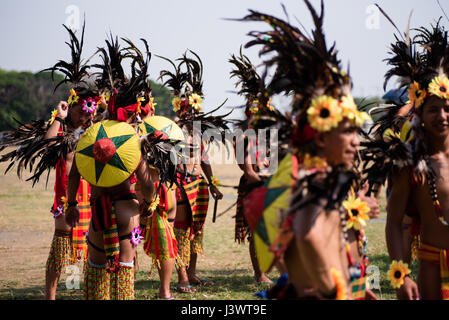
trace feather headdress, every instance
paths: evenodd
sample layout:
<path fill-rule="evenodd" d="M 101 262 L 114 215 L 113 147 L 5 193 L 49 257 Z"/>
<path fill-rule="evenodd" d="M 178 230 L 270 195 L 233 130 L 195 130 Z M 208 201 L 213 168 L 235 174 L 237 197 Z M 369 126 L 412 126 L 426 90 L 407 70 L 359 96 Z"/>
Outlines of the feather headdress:
<path fill-rule="evenodd" d="M 225 141 L 226 137 L 225 131 L 230 128 L 228 126 L 229 122 L 226 118 L 232 111 L 226 114 L 217 116 L 212 114 L 224 106 L 226 101 L 213 110 L 207 113 L 202 112 L 202 105 L 204 96 L 203 91 L 203 64 L 198 54 L 190 50 L 188 51 L 195 57 L 191 58 L 185 52 L 181 58 L 176 59 L 178 64 L 165 57 L 160 57 L 170 63 L 175 71 L 161 70 L 159 79 L 165 80 L 163 84 L 169 87 L 174 98 L 172 99 L 173 109 L 177 114 L 177 118 L 176 123 L 182 128 L 186 128 L 189 134 L 203 134 L 208 130 L 213 130 L 222 137 L 221 141 Z M 195 128 L 194 123 L 200 124 L 199 132 L 194 133 Z M 220 143 L 214 139 L 214 143 Z"/>
<path fill-rule="evenodd" d="M 231 78 L 237 77 L 236 87 L 240 86 L 239 95 L 245 96 L 246 100 L 245 112 L 246 120 L 238 121 L 237 125 L 244 129 L 250 128 L 255 130 L 272 128 L 276 127 L 278 130 L 278 139 L 281 149 L 287 149 L 290 141 L 293 129 L 293 123 L 290 117 L 281 113 L 271 105 L 271 100 L 265 82 L 265 78 L 260 76 L 257 71 L 255 66 L 251 62 L 247 56 L 243 55 L 241 48 L 238 57 L 233 54 L 228 61 L 236 67 L 231 72 Z"/>
<path fill-rule="evenodd" d="M 30 124 L 24 124 L 16 120 L 19 124 L 19 128 L 9 131 L 3 132 L 0 141 L 0 151 L 9 147 L 14 149 L 0 158 L 0 162 L 11 162 L 5 171 L 9 171 L 17 163 L 17 175 L 21 178 L 23 169 L 28 169 L 33 175 L 26 180 L 31 180 L 34 184 L 39 181 L 40 176 L 47 170 L 47 183 L 50 170 L 55 167 L 58 161 L 62 157 L 65 159 L 67 155 L 75 150 L 81 131 L 91 123 L 83 124 L 83 128 L 75 128 L 69 131 L 65 122 L 62 127 L 64 129 L 54 138 L 46 139 L 45 136 L 49 127 L 55 120 L 57 113 L 58 112 L 54 111 L 49 121 L 40 120 L 34 121 Z M 64 74 L 65 78 L 56 85 L 55 90 L 63 83 L 69 83 L 73 86 L 70 92 L 70 96 L 68 100 L 69 108 L 78 105 L 82 105 L 82 112 L 94 113 L 99 99 L 96 95 L 96 91 L 90 86 L 87 80 L 90 75 L 88 72 L 90 66 L 83 62 L 81 57 L 84 41 L 85 24 L 83 24 L 81 39 L 78 39 L 75 33 L 66 26 L 62 25 L 69 32 L 70 42 L 66 42 L 70 49 L 71 53 L 71 61 L 66 61 L 60 60 L 52 67 L 41 71 L 51 71 L 53 76 L 54 72 L 60 72 Z M 68 118 L 70 120 L 70 112 Z"/>
<path fill-rule="evenodd" d="M 315 27 L 311 37 L 287 22 L 270 15 L 251 10 L 249 15 L 240 20 L 245 21 L 259 21 L 268 23 L 272 29 L 264 32 L 250 32 L 249 35 L 255 39 L 247 43 L 245 47 L 251 47 L 255 45 L 261 45 L 260 56 L 271 55 L 265 62 L 266 68 L 275 67 L 274 75 L 267 87 L 269 94 L 285 93 L 293 95 L 292 113 L 296 116 L 300 136 L 310 136 L 303 132 L 304 130 L 313 131 L 327 131 L 337 126 L 342 119 L 347 118 L 360 126 L 368 118 L 365 112 L 359 112 L 351 95 L 351 79 L 348 73 L 341 70 L 340 62 L 337 56 L 335 44 L 328 48 L 323 30 L 323 1 L 321 1 L 321 15 L 317 13 L 308 0 L 304 0 L 312 16 Z M 296 143 L 302 143 L 307 142 L 296 139 Z"/>
<path fill-rule="evenodd" d="M 430 179 L 434 176 L 434 172 L 427 164 L 428 147 L 419 114 L 425 101 L 432 95 L 442 99 L 449 99 L 449 56 L 448 33 L 441 24 L 441 18 L 429 29 L 422 27 L 415 29 L 410 29 L 410 19 L 406 30 L 403 35 L 389 16 L 378 6 L 379 10 L 395 28 L 399 34 L 394 36 L 396 41 L 390 45 L 390 57 L 385 60 L 390 67 L 385 75 L 384 90 L 391 78 L 396 78 L 399 85 L 399 90 L 408 90 L 408 102 L 392 101 L 386 110 L 386 114 L 375 122 L 373 126 L 374 138 L 366 136 L 366 141 L 362 142 L 361 159 L 364 163 L 364 171 L 370 184 L 383 184 L 387 178 L 402 168 L 407 167 L 413 168 L 412 173 L 417 181 L 423 182 L 426 178 Z"/>

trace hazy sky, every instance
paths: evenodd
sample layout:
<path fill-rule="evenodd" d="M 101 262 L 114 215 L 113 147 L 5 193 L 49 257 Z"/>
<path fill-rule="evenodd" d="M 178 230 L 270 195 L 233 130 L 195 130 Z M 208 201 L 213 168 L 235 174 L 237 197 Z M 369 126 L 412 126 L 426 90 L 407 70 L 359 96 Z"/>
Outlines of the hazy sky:
<path fill-rule="evenodd" d="M 226 20 L 222 18 L 242 18 L 252 9 L 284 18 L 281 3 L 287 8 L 292 24 L 297 25 L 295 16 L 309 32 L 312 26 L 310 15 L 302 0 L 229 0 L 225 1 L 207 0 L 158 0 L 98 1 L 2 0 L 0 12 L 0 68 L 8 70 L 31 71 L 35 72 L 53 65 L 59 59 L 68 59 L 70 49 L 63 43 L 69 39 L 62 23 L 74 23 L 77 9 L 81 19 L 86 14 L 86 28 L 84 54 L 85 58 L 91 55 L 98 46 L 102 46 L 109 31 L 116 35 L 129 38 L 139 45 L 139 38 L 148 39 L 153 56 L 150 66 L 150 77 L 155 80 L 162 69 L 171 67 L 165 62 L 153 55 L 160 55 L 176 60 L 187 48 L 199 53 L 204 65 L 204 111 L 210 110 L 228 97 L 227 106 L 243 104 L 243 99 L 233 94 L 235 80 L 228 77 L 232 67 L 227 61 L 232 53 L 238 53 L 240 45 L 250 40 L 246 33 L 253 30 L 266 31 L 269 27 L 264 23 L 246 23 Z M 353 96 L 383 95 L 382 85 L 386 66 L 382 60 L 387 57 L 388 46 L 393 40 L 394 29 L 378 11 L 373 9 L 374 1 L 362 0 L 325 0 L 325 13 L 324 26 L 328 44 L 336 42 L 344 68 L 349 65 L 354 84 Z M 413 9 L 411 27 L 428 26 L 443 14 L 436 0 L 377 0 L 378 4 L 390 15 L 401 31 L 405 30 L 410 13 Z M 244 51 L 257 66 L 261 61 L 256 48 Z M 442 6 L 449 14 L 449 0 L 440 0 Z M 320 1 L 312 0 L 317 9 Z M 281 99 L 278 104 L 286 103 Z M 444 25 L 449 25 L 445 18 Z"/>

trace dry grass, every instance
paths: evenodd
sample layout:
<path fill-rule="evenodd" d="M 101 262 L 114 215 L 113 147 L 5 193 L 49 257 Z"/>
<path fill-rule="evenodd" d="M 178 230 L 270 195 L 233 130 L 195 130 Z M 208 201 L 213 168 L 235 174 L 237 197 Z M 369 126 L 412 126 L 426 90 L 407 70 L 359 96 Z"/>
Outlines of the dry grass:
<path fill-rule="evenodd" d="M 29 182 L 19 181 L 14 171 L 0 177 L 0 299 L 44 299 L 45 266 L 54 230 L 54 221 L 49 211 L 53 198 L 53 188 L 54 178 L 52 173 L 47 189 L 43 180 L 33 188 Z M 205 255 L 199 258 L 197 269 L 199 275 L 215 282 L 215 286 L 199 288 L 195 294 L 184 294 L 174 293 L 176 299 L 256 299 L 253 294 L 263 288 L 254 283 L 247 245 L 240 245 L 234 242 L 234 220 L 235 208 L 217 219 L 216 223 L 212 223 L 213 203 L 211 201 L 205 231 Z M 385 299 L 393 298 L 393 292 L 388 288 L 385 277 L 388 266 L 384 236 L 385 212 L 379 220 L 369 222 L 367 232 L 369 239 L 369 254 L 371 258 L 371 264 L 380 267 L 382 291 L 374 290 L 379 296 Z M 138 299 L 155 299 L 159 283 L 156 269 L 150 274 L 152 267 L 151 259 L 143 252 L 142 246 L 138 246 L 138 268 L 135 285 Z M 224 185 L 237 185 L 241 172 L 236 164 L 223 164 L 213 165 L 214 173 Z M 82 299 L 82 290 L 67 290 L 65 284 L 66 274 L 63 274 L 58 287 L 57 299 Z M 231 188 L 221 188 L 226 197 L 218 203 L 218 213 L 222 212 L 234 203 L 236 196 L 236 190 Z M 177 277 L 175 271 L 172 277 L 172 287 L 176 285 Z M 275 271 L 270 274 L 271 279 L 275 279 L 280 275 Z M 0 172 L 4 172 L 6 165 L 0 165 Z"/>

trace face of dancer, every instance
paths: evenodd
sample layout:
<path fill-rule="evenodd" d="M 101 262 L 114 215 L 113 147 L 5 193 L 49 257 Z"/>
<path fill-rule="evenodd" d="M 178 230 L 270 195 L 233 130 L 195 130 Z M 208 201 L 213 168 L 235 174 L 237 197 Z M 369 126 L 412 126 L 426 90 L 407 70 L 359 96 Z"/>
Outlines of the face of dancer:
<path fill-rule="evenodd" d="M 436 138 L 446 138 L 449 134 L 449 100 L 441 99 L 435 96 L 430 96 L 425 102 L 422 106 L 421 115 L 422 124 L 424 125 L 424 129 L 432 136 Z"/>
<path fill-rule="evenodd" d="M 358 134 L 359 132 L 359 128 L 355 126 L 348 120 L 344 120 L 339 123 L 338 127 L 333 129 L 328 132 L 320 133 L 316 138 L 315 142 L 318 147 L 320 155 L 324 157 L 330 165 L 344 165 L 348 168 L 351 168 L 356 154 L 356 150 L 360 143 Z"/>
<path fill-rule="evenodd" d="M 80 104 L 75 104 L 69 108 L 70 120 L 74 128 L 77 128 L 82 126 L 86 124 L 90 121 L 90 118 L 91 114 L 82 110 L 82 105 Z"/>

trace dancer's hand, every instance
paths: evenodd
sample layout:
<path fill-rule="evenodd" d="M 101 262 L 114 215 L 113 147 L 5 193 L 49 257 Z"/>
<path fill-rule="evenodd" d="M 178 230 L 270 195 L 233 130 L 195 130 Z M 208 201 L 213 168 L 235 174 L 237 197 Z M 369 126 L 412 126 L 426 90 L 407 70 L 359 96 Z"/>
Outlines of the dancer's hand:
<path fill-rule="evenodd" d="M 68 110 L 69 106 L 68 103 L 64 101 L 60 101 L 57 107 L 58 117 L 62 118 L 60 119 L 64 119 L 66 118 L 68 114 Z"/>
<path fill-rule="evenodd" d="M 360 190 L 357 194 L 358 197 L 363 201 L 367 203 L 367 205 L 370 209 L 371 210 L 367 213 L 370 219 L 375 219 L 379 217 L 380 213 L 380 209 L 379 204 L 377 198 L 373 197 L 367 197 L 366 194 L 367 193 L 369 188 L 369 184 L 365 183 L 362 190 Z"/>
<path fill-rule="evenodd" d="M 215 199 L 219 200 L 223 198 L 223 194 L 219 191 L 217 187 L 213 185 L 211 185 L 209 189 L 214 199 Z"/>
<path fill-rule="evenodd" d="M 419 293 L 417 285 L 410 277 L 406 276 L 404 279 L 404 283 L 400 288 L 396 290 L 398 300 L 419 300 Z"/>
<path fill-rule="evenodd" d="M 80 216 L 77 206 L 71 206 L 66 209 L 65 215 L 65 219 L 66 223 L 72 227 L 75 227 L 78 222 L 79 222 Z"/>

